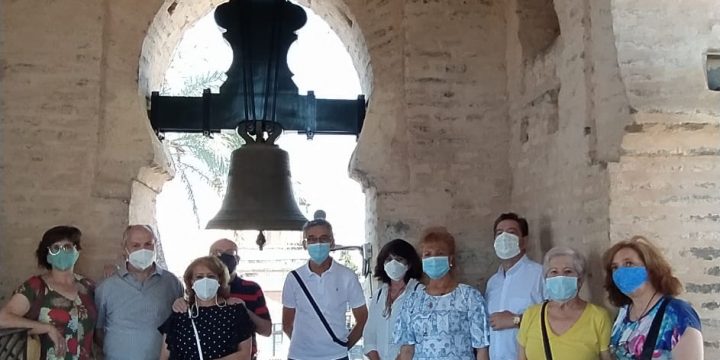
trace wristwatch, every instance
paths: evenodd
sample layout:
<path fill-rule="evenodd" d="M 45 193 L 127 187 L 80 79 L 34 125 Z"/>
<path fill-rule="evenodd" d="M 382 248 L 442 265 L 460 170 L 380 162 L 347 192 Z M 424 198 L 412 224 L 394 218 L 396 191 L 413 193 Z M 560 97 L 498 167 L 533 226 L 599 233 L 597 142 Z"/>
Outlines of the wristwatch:
<path fill-rule="evenodd" d="M 517 315 L 515 316 L 513 316 L 513 323 L 516 327 L 517 326 L 520 324 L 521 320 L 521 316 Z"/>

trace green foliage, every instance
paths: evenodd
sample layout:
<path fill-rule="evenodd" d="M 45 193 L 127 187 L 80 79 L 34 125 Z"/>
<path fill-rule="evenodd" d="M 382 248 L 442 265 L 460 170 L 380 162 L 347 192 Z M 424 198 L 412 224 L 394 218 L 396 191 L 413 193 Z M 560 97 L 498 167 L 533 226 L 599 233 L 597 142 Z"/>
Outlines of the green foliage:
<path fill-rule="evenodd" d="M 176 169 L 176 173 L 186 190 L 188 201 L 189 199 L 197 223 L 200 227 L 200 221 L 196 196 L 192 185 L 191 174 L 202 181 L 216 192 L 221 197 L 227 185 L 227 176 L 229 168 L 231 152 L 242 145 L 243 141 L 239 136 L 232 133 L 225 133 L 215 134 L 211 139 L 201 134 L 189 133 L 184 134 L 170 135 L 165 139 Z"/>
<path fill-rule="evenodd" d="M 223 132 L 219 134 L 213 134 L 209 137 L 197 133 L 167 134 L 165 141 L 175 167 L 176 173 L 186 190 L 187 197 L 191 204 L 192 210 L 198 226 L 200 226 L 200 219 L 196 194 L 193 189 L 192 180 L 196 176 L 221 196 L 226 188 L 227 175 L 229 168 L 231 152 L 243 145 L 243 139 L 233 132 Z M 187 77 L 182 88 L 175 90 L 169 88 L 167 83 L 163 84 L 161 93 L 166 95 L 183 96 L 201 96 L 204 89 L 210 89 L 216 93 L 226 78 L 224 72 L 214 71 Z"/>
<path fill-rule="evenodd" d="M 355 273 L 360 276 L 360 272 L 358 266 L 353 262 L 349 252 L 346 250 L 341 250 L 340 253 L 339 259 L 338 259 L 340 263 L 349 268 Z"/>
<path fill-rule="evenodd" d="M 196 193 L 193 188 L 193 179 L 198 178 L 213 189 L 221 198 L 227 186 L 227 176 L 230 164 L 231 152 L 244 145 L 244 140 L 234 131 L 213 134 L 209 137 L 196 133 L 167 134 L 165 140 L 175 167 L 176 173 L 186 190 L 186 194 L 191 206 L 198 228 L 201 224 Z M 216 93 L 226 78 L 225 73 L 218 71 L 191 76 L 185 79 L 183 87 L 176 91 L 168 87 L 167 83 L 164 84 L 161 92 L 165 95 L 184 96 L 201 96 L 203 90 L 208 88 Z M 309 211 L 310 203 L 303 197 L 299 196 L 299 205 Z"/>

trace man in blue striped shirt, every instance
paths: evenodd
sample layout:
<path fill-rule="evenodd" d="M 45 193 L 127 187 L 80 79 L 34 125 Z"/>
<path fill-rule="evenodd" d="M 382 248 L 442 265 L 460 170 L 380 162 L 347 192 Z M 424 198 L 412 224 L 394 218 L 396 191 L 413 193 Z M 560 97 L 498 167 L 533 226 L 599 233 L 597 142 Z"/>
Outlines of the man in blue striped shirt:
<path fill-rule="evenodd" d="M 176 276 L 154 263 L 156 235 L 152 228 L 146 225 L 133 225 L 127 227 L 123 235 L 123 247 L 127 261 L 125 265 L 120 267 L 114 274 L 103 281 L 96 289 L 95 298 L 98 314 L 96 329 L 98 340 L 103 346 L 103 350 L 106 360 L 156 360 L 159 356 L 163 338 L 157 328 L 170 316 L 172 302 L 183 295 L 183 287 Z"/>

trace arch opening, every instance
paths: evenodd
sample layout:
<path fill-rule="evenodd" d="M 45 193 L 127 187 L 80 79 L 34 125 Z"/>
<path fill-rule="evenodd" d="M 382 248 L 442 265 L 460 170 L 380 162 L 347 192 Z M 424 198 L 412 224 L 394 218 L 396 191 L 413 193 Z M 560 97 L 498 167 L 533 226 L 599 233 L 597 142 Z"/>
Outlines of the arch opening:
<path fill-rule="evenodd" d="M 175 165 L 175 179 L 165 183 L 154 204 L 168 268 L 176 274 L 181 273 L 192 259 L 207 254 L 211 242 L 224 237 L 237 241 L 241 252 L 241 262 L 238 272 L 262 285 L 271 308 L 275 304 L 275 321 L 279 320 L 280 291 L 287 271 L 308 259 L 300 244 L 301 237 L 296 233 L 265 233 L 268 245 L 260 252 L 255 244 L 256 231 L 241 232 L 214 230 L 200 230 L 219 207 L 224 190 L 227 167 L 219 166 L 220 171 L 212 172 L 202 158 L 183 156 L 181 147 L 191 145 L 204 147 L 201 151 L 213 161 L 228 163 L 230 152 L 241 144 L 230 139 L 237 135 L 221 133 L 211 140 L 189 134 L 165 134 L 168 152 Z M 147 94 L 154 90 L 169 95 L 198 96 L 206 86 L 215 92 L 226 78 L 224 74 L 232 60 L 232 53 L 215 25 L 211 8 L 221 2 L 207 1 L 193 9 L 182 3 L 160 10 L 144 44 L 139 75 L 141 92 Z M 347 168 L 356 140 L 353 136 L 330 136 L 316 135 L 312 142 L 288 132 L 279 138 L 278 145 L 289 152 L 296 198 L 308 218 L 316 208 L 325 210 L 334 226 L 337 242 L 342 245 L 362 245 L 365 241 L 365 201 L 360 184 L 349 178 Z M 313 3 L 313 8 L 323 10 L 325 15 L 307 14 L 315 20 L 298 31 L 298 38 L 288 55 L 288 64 L 301 94 L 313 89 L 318 98 L 354 98 L 371 87 L 369 64 L 363 65 L 364 72 L 356 71 L 359 62 L 368 61 L 358 53 L 367 53 L 363 43 L 343 43 L 342 34 L 349 38 L 359 31 L 350 16 L 334 7 Z M 198 14 L 199 19 L 192 24 L 178 21 L 175 30 L 183 35 L 169 34 L 162 40 L 153 28 L 168 23 L 184 12 Z M 342 252 L 335 255 L 336 260 L 358 267 L 362 262 L 360 255 L 352 252 Z M 329 42 L 335 42 L 335 53 L 340 52 L 342 56 L 327 56 Z M 328 71 L 334 62 L 345 64 L 338 72 Z M 322 51 L 323 57 L 311 62 L 306 59 Z M 148 60 L 154 58 L 167 65 L 150 64 Z M 176 49 L 168 49 L 173 42 L 179 43 Z M 187 191 L 195 191 L 188 202 Z M 318 21 L 324 28 L 307 29 L 313 26 L 318 27 Z M 264 346 L 265 350 L 272 348 L 271 344 Z M 188 61 L 192 56 L 200 60 Z"/>

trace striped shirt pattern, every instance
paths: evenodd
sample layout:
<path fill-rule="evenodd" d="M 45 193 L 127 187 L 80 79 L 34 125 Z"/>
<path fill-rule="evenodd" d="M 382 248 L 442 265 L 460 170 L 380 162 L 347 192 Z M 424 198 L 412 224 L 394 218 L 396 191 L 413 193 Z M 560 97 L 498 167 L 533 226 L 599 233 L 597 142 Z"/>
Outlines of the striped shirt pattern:
<path fill-rule="evenodd" d="M 269 312 L 263 292 L 260 286 L 255 282 L 243 279 L 236 275 L 230 282 L 230 297 L 238 298 L 244 301 L 247 308 L 259 317 L 267 320 L 271 320 Z M 257 346 L 255 334 L 253 334 L 252 341 L 252 359 L 256 358 L 257 350 Z"/>

